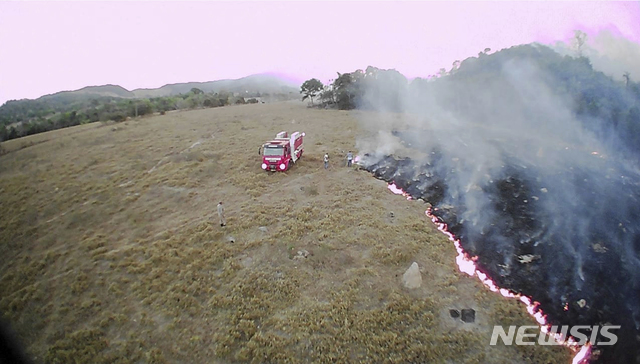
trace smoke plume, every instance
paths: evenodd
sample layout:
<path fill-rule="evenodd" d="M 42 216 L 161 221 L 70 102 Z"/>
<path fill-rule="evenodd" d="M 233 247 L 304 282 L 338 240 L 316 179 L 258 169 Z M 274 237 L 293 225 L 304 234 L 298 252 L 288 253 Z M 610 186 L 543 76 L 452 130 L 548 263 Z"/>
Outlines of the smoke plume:
<path fill-rule="evenodd" d="M 620 81 L 624 81 L 623 74 L 628 73 L 632 79 L 640 80 L 640 44 L 631 41 L 623 37 L 617 36 L 612 32 L 608 30 L 604 30 L 587 38 L 584 47 L 583 53 L 591 62 L 595 70 L 602 72 L 611 77 Z M 559 54 L 575 56 L 576 52 L 575 47 L 566 42 L 558 42 L 552 46 Z"/>
<path fill-rule="evenodd" d="M 622 325 L 619 345 L 604 352 L 600 360 L 640 361 L 637 338 L 640 330 L 640 173 L 633 152 L 608 122 L 579 112 L 582 101 L 572 91 L 573 84 L 564 78 L 565 69 L 574 70 L 580 61 L 563 58 L 544 46 L 525 46 L 466 60 L 450 74 L 434 81 L 414 80 L 411 84 L 399 82 L 385 83 L 381 76 L 368 83 L 360 103 L 378 112 L 367 114 L 360 122 L 365 132 L 358 142 L 360 153 L 366 155 L 362 164 L 377 177 L 393 182 L 416 198 L 421 198 L 433 204 L 435 214 L 447 224 L 469 254 L 478 257 L 478 266 L 500 286 L 533 297 L 553 324 L 592 325 L 611 323 Z M 622 88 L 614 96 L 620 104 L 632 109 L 635 98 Z M 379 89 L 395 90 L 403 97 L 390 97 Z M 563 62 L 572 64 L 563 69 Z"/>

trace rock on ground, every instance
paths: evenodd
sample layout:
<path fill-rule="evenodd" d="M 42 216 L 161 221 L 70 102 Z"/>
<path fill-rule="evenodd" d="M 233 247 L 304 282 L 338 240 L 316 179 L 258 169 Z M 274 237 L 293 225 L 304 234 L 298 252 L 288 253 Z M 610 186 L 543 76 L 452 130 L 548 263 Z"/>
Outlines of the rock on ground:
<path fill-rule="evenodd" d="M 407 288 L 412 289 L 419 288 L 422 282 L 422 278 L 420 273 L 418 264 L 414 261 L 412 264 L 403 275 L 403 285 Z"/>

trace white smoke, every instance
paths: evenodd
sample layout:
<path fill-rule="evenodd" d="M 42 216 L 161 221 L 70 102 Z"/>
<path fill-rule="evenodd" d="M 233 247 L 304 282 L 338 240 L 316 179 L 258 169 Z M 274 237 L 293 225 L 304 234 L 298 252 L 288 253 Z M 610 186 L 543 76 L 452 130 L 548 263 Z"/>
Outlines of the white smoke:
<path fill-rule="evenodd" d="M 444 78 L 433 83 L 436 87 L 426 88 L 401 100 L 399 113 L 391 113 L 395 105 L 386 103 L 397 99 L 373 97 L 367 102 L 382 105 L 377 113 L 363 113 L 361 125 L 373 138 L 359 140 L 360 151 L 379 157 L 392 153 L 420 161 L 420 156 L 435 150 L 442 154 L 443 168 L 447 168 L 447 193 L 444 203 L 454 206 L 464 206 L 460 216 L 467 224 L 469 237 L 479 237 L 486 232 L 499 213 L 486 192 L 495 182 L 509 177 L 514 170 L 536 188 L 532 193 L 540 202 L 536 204 L 539 215 L 550 217 L 549 235 L 563 243 L 566 254 L 575 257 L 574 279 L 579 287 L 584 279 L 583 264 L 593 242 L 592 229 L 603 214 L 610 214 L 608 203 L 598 204 L 593 196 L 625 204 L 610 180 L 624 176 L 640 182 L 635 162 L 625 160 L 614 138 L 602 138 L 614 134 L 585 128 L 573 113 L 573 100 L 552 75 L 524 57 L 496 63 L 495 78 L 482 79 L 482 85 L 475 85 L 473 92 L 458 89 L 456 84 Z M 611 241 L 612 248 L 618 252 L 631 250 L 632 241 Z M 503 250 L 508 264 L 513 242 L 504 241 Z M 456 110 L 458 104 L 467 102 L 472 106 L 464 111 Z M 629 265 L 640 266 L 640 262 L 634 254 Z M 376 86 L 394 88 L 397 84 L 381 85 Z"/>
<path fill-rule="evenodd" d="M 434 164 L 446 187 L 444 199 L 438 206 L 453 206 L 467 248 L 480 251 L 490 248 L 491 261 L 504 268 L 499 274 L 507 276 L 520 249 L 534 249 L 545 256 L 543 270 L 551 272 L 544 280 L 533 282 L 546 292 L 554 307 L 562 307 L 571 299 L 584 298 L 596 307 L 591 312 L 607 311 L 610 319 L 626 325 L 626 330 L 640 331 L 640 202 L 640 175 L 637 159 L 629 159 L 630 152 L 620 141 L 610 122 L 576 116 L 577 100 L 561 78 L 574 69 L 543 68 L 545 61 L 563 62 L 546 46 L 530 46 L 513 50 L 511 58 L 498 54 L 487 55 L 481 66 L 477 59 L 464 60 L 458 73 L 430 82 L 419 81 L 399 90 L 403 98 L 381 97 L 379 92 L 365 89 L 364 101 L 375 111 L 359 113 L 361 128 L 366 131 L 358 141 L 359 151 L 373 156 L 372 163 L 388 154 L 412 158 L 418 167 L 434 161 L 424 157 L 436 150 L 439 158 Z M 506 232 L 501 228 L 516 226 L 515 220 L 531 215 L 533 229 Z M 515 207 L 526 206 L 525 211 L 506 212 L 505 200 L 518 201 Z M 614 95 L 622 105 L 631 106 L 627 93 L 622 91 Z M 579 75 L 587 83 L 595 75 L 585 66 Z M 522 184 L 526 192 L 503 185 L 510 179 Z M 381 83 L 376 88 L 398 89 L 397 83 Z M 596 252 L 594 246 L 606 250 L 606 254 Z M 603 62 L 602 67 L 615 64 Z M 610 68 L 618 73 L 621 68 Z M 640 56 L 634 59 L 640 65 Z"/>
<path fill-rule="evenodd" d="M 617 36 L 608 30 L 603 30 L 596 34 L 588 37 L 582 51 L 583 55 L 589 59 L 594 69 L 599 71 L 616 80 L 621 81 L 625 81 L 624 74 L 628 73 L 631 80 L 640 81 L 640 44 L 634 42 L 623 37 Z M 553 49 L 563 55 L 576 56 L 576 49 L 569 42 L 558 42 L 553 45 Z"/>

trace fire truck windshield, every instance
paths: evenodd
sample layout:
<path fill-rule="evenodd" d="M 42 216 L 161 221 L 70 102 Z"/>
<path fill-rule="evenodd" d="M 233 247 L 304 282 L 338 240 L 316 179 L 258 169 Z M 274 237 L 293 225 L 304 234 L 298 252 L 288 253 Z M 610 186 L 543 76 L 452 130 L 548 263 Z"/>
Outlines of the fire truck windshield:
<path fill-rule="evenodd" d="M 283 154 L 283 148 L 281 147 L 265 147 L 264 150 L 264 156 L 282 156 Z"/>

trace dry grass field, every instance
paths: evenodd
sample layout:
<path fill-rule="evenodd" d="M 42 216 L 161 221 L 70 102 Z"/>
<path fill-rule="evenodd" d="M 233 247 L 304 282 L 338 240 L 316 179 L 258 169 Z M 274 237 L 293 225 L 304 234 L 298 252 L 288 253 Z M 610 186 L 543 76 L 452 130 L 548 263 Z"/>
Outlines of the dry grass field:
<path fill-rule="evenodd" d="M 488 346 L 494 324 L 534 324 L 522 305 L 489 292 L 478 282 L 458 272 L 455 262 L 455 248 L 424 215 L 425 205 L 390 193 L 384 184 L 366 172 L 343 166 L 343 152 L 354 148 L 360 118 L 367 113 L 309 109 L 299 101 L 176 112 L 109 125 L 97 124 L 37 136 L 38 143 L 5 145 L 6 154 L 0 156 L 0 314 L 11 323 L 29 356 L 39 363 L 568 363 L 571 353 L 564 348 L 544 346 Z M 289 172 L 269 174 L 261 170 L 257 147 L 281 130 L 306 132 L 304 156 Z M 420 266 L 423 282 L 419 289 L 409 290 L 402 286 L 402 274 L 415 260 Z M 475 308 L 477 321 L 472 324 L 450 318 L 449 309 Z M 227 226 L 220 228 L 215 210 L 218 200 L 226 204 Z M 331 155 L 331 168 L 324 171 L 321 158 L 326 151 Z M 311 254 L 306 258 L 296 257 L 303 248 Z"/>

